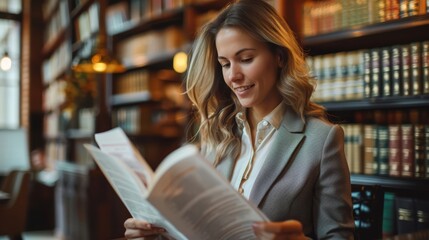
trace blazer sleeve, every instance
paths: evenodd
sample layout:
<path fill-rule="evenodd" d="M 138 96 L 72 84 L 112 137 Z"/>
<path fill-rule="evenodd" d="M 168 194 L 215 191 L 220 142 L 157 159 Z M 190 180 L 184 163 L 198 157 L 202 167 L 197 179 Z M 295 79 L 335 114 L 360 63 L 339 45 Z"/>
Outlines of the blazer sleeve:
<path fill-rule="evenodd" d="M 320 171 L 319 180 L 315 186 L 314 212 L 314 225 L 318 236 L 323 237 L 320 239 L 353 239 L 354 227 L 354 223 L 352 210 L 351 191 L 350 175 L 344 151 L 344 133 L 341 127 L 337 125 L 333 125 L 327 136 L 323 145 L 323 149 L 320 164 Z"/>

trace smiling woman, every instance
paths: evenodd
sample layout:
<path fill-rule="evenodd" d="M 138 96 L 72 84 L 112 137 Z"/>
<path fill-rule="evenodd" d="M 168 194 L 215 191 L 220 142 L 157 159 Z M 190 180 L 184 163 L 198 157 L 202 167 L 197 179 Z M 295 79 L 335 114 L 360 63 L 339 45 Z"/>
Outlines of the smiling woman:
<path fill-rule="evenodd" d="M 276 239 L 353 239 L 354 225 L 352 211 L 350 177 L 344 153 L 344 133 L 340 127 L 327 121 L 324 108 L 311 101 L 310 97 L 314 89 L 314 80 L 311 76 L 302 51 L 288 25 L 273 7 L 263 0 L 238 0 L 228 6 L 215 18 L 203 27 L 192 48 L 186 79 L 186 92 L 197 111 L 200 123 L 197 139 L 202 153 L 230 183 L 237 191 L 261 210 L 271 220 L 266 222 L 254 222 L 253 229 L 256 236 L 271 235 Z M 131 219 L 125 222 L 127 239 L 156 235 L 150 224 L 143 220 Z M 140 228 L 135 226 L 135 221 L 146 227 Z"/>
<path fill-rule="evenodd" d="M 276 52 L 269 49 L 267 45 L 257 40 L 239 28 L 233 27 L 227 27 L 221 29 L 217 35 L 216 40 L 216 47 L 218 51 L 218 60 L 222 67 L 222 71 L 223 77 L 226 83 L 236 95 L 241 105 L 246 108 L 252 107 L 253 116 L 260 118 L 266 115 L 282 101 L 282 97 L 275 87 L 279 73 L 279 69 L 282 65 L 282 58 L 279 51 Z"/>

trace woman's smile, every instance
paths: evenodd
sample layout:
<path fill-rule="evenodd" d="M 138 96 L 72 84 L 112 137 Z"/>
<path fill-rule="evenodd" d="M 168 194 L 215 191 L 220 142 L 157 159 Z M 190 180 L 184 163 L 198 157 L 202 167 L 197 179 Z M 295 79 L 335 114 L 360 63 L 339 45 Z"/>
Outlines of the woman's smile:
<path fill-rule="evenodd" d="M 234 90 L 235 92 L 240 93 L 246 92 L 247 90 L 254 87 L 255 85 L 256 84 L 252 84 L 250 85 L 235 87 Z"/>

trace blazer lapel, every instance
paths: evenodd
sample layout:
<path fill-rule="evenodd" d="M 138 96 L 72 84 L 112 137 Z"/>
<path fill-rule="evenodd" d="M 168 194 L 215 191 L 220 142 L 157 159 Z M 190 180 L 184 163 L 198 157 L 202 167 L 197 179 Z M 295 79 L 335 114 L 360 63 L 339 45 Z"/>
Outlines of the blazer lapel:
<path fill-rule="evenodd" d="M 231 156 L 228 156 L 228 157 L 221 161 L 216 167 L 216 168 L 224 177 L 228 179 L 228 181 L 231 181 L 235 162 Z"/>
<path fill-rule="evenodd" d="M 303 130 L 305 126 L 304 122 L 292 109 L 288 108 L 284 116 L 278 133 L 276 139 L 275 138 L 271 148 L 272 150 L 268 156 L 265 163 L 260 172 L 255 182 L 249 198 L 254 204 L 259 205 L 270 188 L 284 169 L 289 161 L 291 157 L 304 138 Z"/>

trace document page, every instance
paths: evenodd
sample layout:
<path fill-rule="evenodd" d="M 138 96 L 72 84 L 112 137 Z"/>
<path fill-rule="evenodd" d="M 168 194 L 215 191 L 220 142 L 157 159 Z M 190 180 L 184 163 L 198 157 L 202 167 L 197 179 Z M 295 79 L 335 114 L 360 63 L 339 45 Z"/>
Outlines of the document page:
<path fill-rule="evenodd" d="M 119 159 L 126 163 L 131 169 L 133 169 L 143 182 L 146 187 L 150 185 L 153 178 L 154 173 L 152 169 L 146 161 L 130 141 L 126 135 L 121 128 L 115 128 L 108 131 L 101 133 L 95 134 L 95 139 L 101 150 L 106 153 L 115 156 Z"/>
<path fill-rule="evenodd" d="M 159 213 L 157 209 L 152 206 L 147 200 L 147 189 L 141 181 L 139 177 L 134 173 L 132 169 L 119 159 L 114 156 L 106 154 L 96 147 L 85 143 L 85 147 L 90 153 L 108 180 L 110 184 L 118 195 L 132 216 L 132 217 L 145 220 L 155 225 L 164 227 L 167 231 L 169 235 L 173 236 L 176 239 L 187 239 L 176 228 Z"/>
<path fill-rule="evenodd" d="M 216 240 L 227 239 L 242 240 L 257 239 L 253 232 L 252 225 L 255 221 L 265 221 L 268 219 L 260 211 L 233 189 L 229 182 L 214 169 L 199 153 L 197 148 L 192 145 L 187 145 L 175 151 L 166 158 L 157 169 L 155 182 L 152 189 L 149 190 L 149 201 L 153 203 L 164 216 L 169 219 L 172 224 L 190 239 L 211 239 Z"/>

